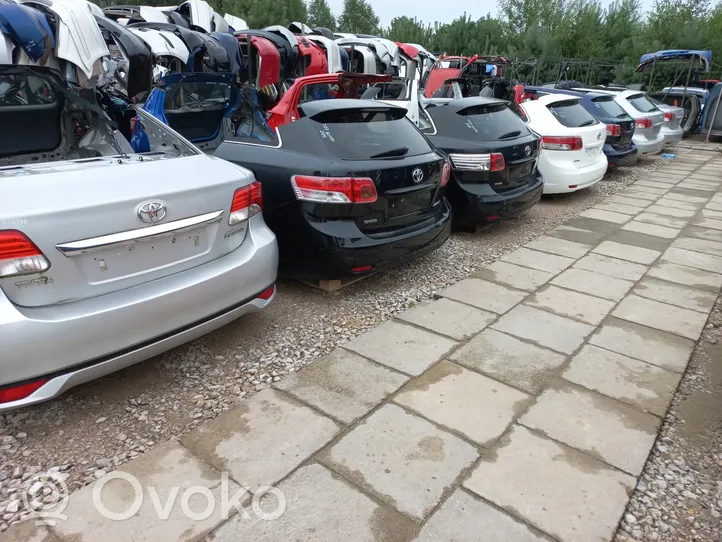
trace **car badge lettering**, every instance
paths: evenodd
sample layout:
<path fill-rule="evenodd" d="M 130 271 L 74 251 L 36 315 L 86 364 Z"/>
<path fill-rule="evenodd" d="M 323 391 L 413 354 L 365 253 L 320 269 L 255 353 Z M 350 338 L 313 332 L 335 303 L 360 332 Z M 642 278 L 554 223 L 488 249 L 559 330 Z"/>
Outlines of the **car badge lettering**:
<path fill-rule="evenodd" d="M 602 135 L 602 134 L 600 131 L 597 136 L 597 139 L 600 140 Z"/>
<path fill-rule="evenodd" d="M 524 150 L 525 156 L 527 156 L 527 157 L 531 155 L 532 150 L 530 146 L 526 146 Z"/>
<path fill-rule="evenodd" d="M 414 183 L 419 183 L 423 180 L 424 176 L 424 175 L 423 171 L 419 168 L 417 168 L 413 170 L 412 174 L 412 178 Z"/>
<path fill-rule="evenodd" d="M 139 219 L 146 223 L 155 223 L 161 221 L 166 216 L 167 212 L 166 206 L 162 202 L 156 201 L 148 201 L 140 205 L 137 212 Z"/>

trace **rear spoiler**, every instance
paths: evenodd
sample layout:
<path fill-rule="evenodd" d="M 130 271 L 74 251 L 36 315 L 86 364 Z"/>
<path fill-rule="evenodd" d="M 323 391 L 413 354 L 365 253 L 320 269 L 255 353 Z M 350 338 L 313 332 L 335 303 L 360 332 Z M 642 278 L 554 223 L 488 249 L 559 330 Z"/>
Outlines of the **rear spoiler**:
<path fill-rule="evenodd" d="M 340 116 L 350 113 L 362 113 L 383 112 L 390 113 L 393 119 L 397 120 L 402 118 L 406 115 L 407 109 L 405 108 L 379 101 L 352 99 L 338 99 L 334 100 L 318 100 L 305 103 L 298 106 L 298 109 L 301 116 L 315 119 L 320 116 L 326 118 L 327 123 L 329 116 Z"/>

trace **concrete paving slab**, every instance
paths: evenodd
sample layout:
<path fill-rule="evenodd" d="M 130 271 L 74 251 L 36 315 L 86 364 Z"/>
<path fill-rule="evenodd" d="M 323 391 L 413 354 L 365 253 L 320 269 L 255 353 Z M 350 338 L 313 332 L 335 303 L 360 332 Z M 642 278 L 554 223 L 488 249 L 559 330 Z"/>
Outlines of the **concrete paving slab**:
<path fill-rule="evenodd" d="M 391 321 L 387 321 L 342 346 L 346 348 L 377 362 L 410 375 L 418 375 L 425 371 L 429 366 L 438 361 L 458 343 L 453 340 L 412 326 Z"/>
<path fill-rule="evenodd" d="M 577 228 L 565 225 L 561 225 L 551 231 L 548 235 L 554 237 L 592 246 L 598 244 L 605 236 L 605 234 L 598 232 L 590 231 L 586 229 Z"/>
<path fill-rule="evenodd" d="M 722 211 L 716 211 L 703 208 L 701 212 L 701 217 L 704 218 L 718 220 L 722 220 Z"/>
<path fill-rule="evenodd" d="M 592 251 L 595 253 L 615 258 L 645 265 L 652 264 L 662 253 L 659 251 L 637 247 L 611 241 L 604 241 Z"/>
<path fill-rule="evenodd" d="M 720 186 L 688 181 L 686 181 L 676 185 L 676 188 L 690 190 L 696 193 L 699 192 L 716 192 Z"/>
<path fill-rule="evenodd" d="M 619 203 L 635 207 L 641 208 L 645 208 L 649 206 L 651 202 L 642 199 L 632 198 L 620 195 L 624 193 L 618 193 L 617 195 L 613 196 L 606 200 L 607 202 L 617 204 L 615 203 Z"/>
<path fill-rule="evenodd" d="M 574 263 L 574 259 L 529 249 L 522 247 L 502 257 L 501 260 L 530 268 L 555 274 L 560 272 Z"/>
<path fill-rule="evenodd" d="M 623 230 L 619 230 L 607 237 L 607 240 L 623 244 L 662 252 L 670 246 L 672 240 L 636 232 Z"/>
<path fill-rule="evenodd" d="M 664 177 L 654 174 L 650 176 L 644 178 L 646 182 L 650 182 L 667 185 L 674 185 L 681 181 L 678 177 Z M 637 181 L 638 183 L 642 181 Z"/>
<path fill-rule="evenodd" d="M 690 237 L 679 237 L 672 242 L 672 246 L 678 248 L 722 257 L 722 242 L 709 241 L 707 240 Z"/>
<path fill-rule="evenodd" d="M 693 222 L 694 225 L 699 226 L 710 229 L 718 230 L 722 230 L 722 220 L 718 220 L 709 218 L 699 218 Z"/>
<path fill-rule="evenodd" d="M 463 490 L 456 490 L 424 526 L 415 542 L 479 542 L 480 538 L 487 541 L 512 542 L 544 542 L 548 539 L 532 530 L 528 525 L 506 514 Z"/>
<path fill-rule="evenodd" d="M 711 311 L 717 296 L 716 294 L 709 291 L 701 290 L 653 278 L 654 277 L 645 277 L 633 288 L 633 293 L 639 296 L 684 308 L 700 312 L 706 315 Z"/>
<path fill-rule="evenodd" d="M 680 209 L 675 207 L 671 207 L 655 204 L 646 209 L 646 211 L 660 215 L 671 216 L 671 217 L 692 219 L 697 213 L 699 211 L 696 209 Z"/>
<path fill-rule="evenodd" d="M 649 271 L 648 275 L 652 277 L 700 289 L 718 292 L 722 285 L 722 275 L 701 270 L 673 263 L 664 261 L 656 263 Z"/>
<path fill-rule="evenodd" d="M 594 208 L 600 210 L 607 211 L 629 215 L 635 216 L 644 209 L 620 203 L 609 203 L 605 201 L 595 206 Z"/>
<path fill-rule="evenodd" d="M 680 209 L 693 210 L 698 211 L 702 207 L 702 203 L 691 203 L 672 199 L 668 199 L 664 196 L 656 201 L 654 205 Z"/>
<path fill-rule="evenodd" d="M 669 182 L 654 181 L 644 178 L 633 183 L 635 187 L 645 186 L 649 187 L 662 189 L 666 192 L 670 189 Z"/>
<path fill-rule="evenodd" d="M 593 245 L 574 242 L 548 236 L 541 236 L 525 245 L 524 247 L 544 252 L 575 259 L 583 256 L 591 249 Z"/>
<path fill-rule="evenodd" d="M 347 424 L 351 423 L 364 416 L 389 395 L 397 390 L 407 381 L 408 377 L 367 360 L 357 354 L 338 347 L 325 356 L 304 367 L 302 371 L 291 374 L 276 384 L 276 387 L 313 406 L 330 416 Z"/>
<path fill-rule="evenodd" d="M 660 197 L 658 194 L 652 194 L 640 190 L 636 190 L 633 186 L 626 189 L 620 193 L 625 197 L 646 200 L 650 202 L 654 201 Z"/>
<path fill-rule="evenodd" d="M 589 338 L 589 343 L 657 366 L 680 374 L 685 370 L 695 343 L 688 339 L 627 321 L 614 318 L 610 318 Z"/>
<path fill-rule="evenodd" d="M 400 511 L 418 520 L 424 520 L 438 504 L 447 488 L 478 458 L 478 453 L 474 447 L 448 432 L 442 431 L 431 423 L 395 405 L 387 404 L 375 412 L 320 456 L 320 460 L 330 468 L 358 486 Z"/>
<path fill-rule="evenodd" d="M 562 376 L 567 380 L 652 413 L 663 418 L 680 381 L 681 375 L 635 359 L 591 345 L 585 345 L 579 353 L 575 356 Z"/>
<path fill-rule="evenodd" d="M 705 208 L 710 210 L 721 211 L 722 211 L 722 203 L 717 203 L 713 201 L 712 201 L 706 205 Z"/>
<path fill-rule="evenodd" d="M 590 325 L 574 321 L 551 313 L 526 306 L 520 305 L 502 317 L 497 323 L 493 324 L 492 328 L 533 342 L 538 345 L 550 348 L 558 352 L 570 354 L 582 344 L 586 336 L 590 334 L 594 328 Z"/>
<path fill-rule="evenodd" d="M 60 542 L 60 539 L 53 534 L 46 526 L 37 524 L 32 520 L 28 520 L 21 523 L 13 525 L 11 529 L 0 534 L 0 542 Z"/>
<path fill-rule="evenodd" d="M 263 519 L 257 513 L 238 514 L 214 532 L 210 539 L 214 542 L 276 542 L 281 540 L 292 541 L 321 541 L 340 540 L 370 542 L 385 540 L 397 542 L 411 540 L 418 530 L 417 526 L 409 519 L 390 508 L 379 504 L 321 465 L 313 464 L 300 469 L 278 487 L 284 496 L 286 503 L 285 510 L 281 516 L 272 520 Z M 260 510 L 270 515 L 278 510 L 278 500 L 270 494 L 266 494 L 257 502 Z"/>
<path fill-rule="evenodd" d="M 424 302 L 397 315 L 398 319 L 427 329 L 436 333 L 450 337 L 456 340 L 464 340 L 480 332 L 497 318 L 496 314 L 445 298 Z"/>
<path fill-rule="evenodd" d="M 566 225 L 574 228 L 583 229 L 595 232 L 605 237 L 617 231 L 623 225 L 618 223 L 601 220 L 587 217 L 578 216 L 567 221 Z M 632 218 L 630 215 L 628 218 Z"/>
<path fill-rule="evenodd" d="M 64 514 L 68 516 L 66 520 L 57 522 L 53 529 L 64 540 L 110 541 L 115 542 L 160 542 L 193 541 L 201 539 L 210 531 L 224 521 L 222 506 L 222 474 L 193 455 L 177 442 L 172 441 L 163 444 L 139 458 L 126 464 L 101 487 L 100 499 L 105 510 L 128 518 L 121 521 L 106 518 L 95 505 L 94 488 L 98 481 L 71 494 Z M 168 518 L 161 520 L 149 493 L 149 485 L 154 487 L 156 497 Z M 232 481 L 228 481 L 228 499 L 237 494 L 242 498 L 248 494 Z M 134 476 L 142 490 L 142 495 L 125 479 L 115 477 L 128 475 Z M 184 512 L 184 495 L 188 495 L 187 508 L 196 518 Z M 134 511 L 139 494 L 140 506 L 135 514 L 125 514 Z M 185 493 L 195 487 L 194 493 Z"/>
<path fill-rule="evenodd" d="M 692 339 L 696 341 L 699 337 L 707 319 L 707 315 L 702 313 L 634 295 L 628 295 L 611 314 L 618 318 L 638 323 L 650 327 Z"/>
<path fill-rule="evenodd" d="M 495 451 L 484 458 L 463 486 L 484 498 L 524 519 L 563 542 L 607 542 L 612 539 L 628 500 L 628 492 L 634 487 L 635 479 L 589 456 L 534 433 L 524 427 L 516 426 Z"/>
<path fill-rule="evenodd" d="M 340 428 L 334 422 L 276 390 L 267 389 L 260 392 L 241 405 L 194 429 L 182 439 L 182 443 L 197 457 L 221 471 L 226 472 L 243 487 L 255 492 L 261 486 L 273 485 L 328 442 L 335 436 Z"/>
<path fill-rule="evenodd" d="M 486 445 L 501 435 L 513 420 L 517 418 L 527 407 L 530 396 L 516 389 L 447 361 L 442 361 L 422 375 L 409 382 L 399 394 L 394 398 L 394 402 L 403 406 L 438 424 L 458 433 L 482 446 Z"/>
<path fill-rule="evenodd" d="M 490 282 L 473 278 L 469 278 L 461 281 L 451 286 L 440 292 L 440 296 L 471 305 L 475 307 L 491 311 L 500 314 L 505 313 L 527 296 L 527 292 L 512 289 Z"/>
<path fill-rule="evenodd" d="M 614 307 L 615 302 L 571 290 L 558 287 L 554 285 L 546 285 L 531 295 L 523 304 L 541 309 L 588 324 L 598 325 Z"/>
<path fill-rule="evenodd" d="M 675 188 L 669 193 L 672 194 L 683 195 L 688 196 L 702 198 L 706 201 L 711 195 L 709 190 L 704 190 L 695 189 L 685 186 L 687 182 L 676 185 Z"/>
<path fill-rule="evenodd" d="M 550 282 L 552 284 L 576 291 L 615 301 L 621 300 L 633 286 L 633 282 L 620 279 L 581 269 L 571 268 L 556 277 Z"/>
<path fill-rule="evenodd" d="M 637 216 L 635 220 L 642 222 L 675 228 L 682 229 L 688 224 L 688 220 L 668 216 L 661 214 L 652 213 L 647 210 Z"/>
<path fill-rule="evenodd" d="M 689 195 L 684 193 L 680 193 L 677 188 L 670 190 L 670 192 L 664 196 L 666 199 L 679 201 L 691 203 L 706 203 L 708 200 L 708 198 L 703 196 Z"/>
<path fill-rule="evenodd" d="M 590 218 L 618 224 L 623 224 L 630 220 L 630 215 L 591 208 L 579 214 L 580 217 Z"/>
<path fill-rule="evenodd" d="M 565 361 L 564 356 L 550 350 L 533 345 L 506 334 L 487 328 L 450 356 L 451 360 L 466 367 L 486 374 L 500 381 L 532 394 L 538 393 L 548 380 Z"/>
<path fill-rule="evenodd" d="M 640 475 L 654 442 L 661 420 L 634 407 L 561 381 L 557 381 L 540 395 L 535 403 L 519 421 L 523 426 L 533 429 L 635 476 Z"/>
<path fill-rule="evenodd" d="M 640 279 L 647 272 L 647 267 L 643 265 L 607 256 L 592 253 L 579 260 L 573 267 L 586 270 L 620 279 L 635 281 Z"/>
<path fill-rule="evenodd" d="M 673 228 L 641 222 L 635 220 L 625 225 L 622 229 L 624 230 L 636 232 L 668 239 L 672 239 L 676 237 L 681 230 L 679 229 Z"/>
<path fill-rule="evenodd" d="M 670 247 L 662 256 L 662 260 L 714 273 L 722 273 L 722 257 L 709 254 L 704 254 L 696 251 L 692 251 L 674 247 Z"/>
<path fill-rule="evenodd" d="M 637 182 L 632 185 L 633 192 L 639 192 L 646 193 L 654 195 L 662 195 L 666 193 L 669 189 L 669 187 L 663 187 L 651 186 L 647 184 L 641 184 Z"/>
<path fill-rule="evenodd" d="M 532 291 L 549 281 L 555 274 L 497 260 L 497 261 L 478 272 L 471 276 L 522 290 Z"/>
<path fill-rule="evenodd" d="M 683 230 L 683 235 L 686 236 L 701 239 L 718 242 L 722 243 L 722 231 L 713 229 L 709 229 L 697 226 L 691 225 Z"/>

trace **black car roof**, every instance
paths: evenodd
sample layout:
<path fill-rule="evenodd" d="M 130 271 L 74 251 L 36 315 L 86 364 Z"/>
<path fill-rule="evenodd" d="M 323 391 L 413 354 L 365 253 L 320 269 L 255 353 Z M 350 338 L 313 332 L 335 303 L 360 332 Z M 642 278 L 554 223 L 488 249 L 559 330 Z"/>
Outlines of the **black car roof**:
<path fill-rule="evenodd" d="M 340 99 L 328 99 L 311 101 L 298 105 L 298 107 L 306 117 L 312 117 L 320 113 L 339 110 L 354 110 L 352 109 L 382 111 L 393 109 L 403 109 L 401 107 L 373 100 L 349 99 L 338 98 Z"/>

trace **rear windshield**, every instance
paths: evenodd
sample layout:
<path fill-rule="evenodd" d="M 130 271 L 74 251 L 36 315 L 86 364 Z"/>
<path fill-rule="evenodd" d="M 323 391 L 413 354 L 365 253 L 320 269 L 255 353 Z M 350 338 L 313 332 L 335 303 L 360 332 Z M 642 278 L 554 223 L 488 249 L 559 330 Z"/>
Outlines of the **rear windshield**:
<path fill-rule="evenodd" d="M 166 110 L 206 109 L 220 106 L 224 108 L 228 105 L 231 97 L 231 88 L 228 82 L 203 81 L 201 82 L 180 82 L 167 85 L 164 106 Z"/>
<path fill-rule="evenodd" d="M 615 102 L 613 97 L 609 96 L 605 96 L 592 99 L 592 108 L 600 117 L 615 118 L 622 118 L 627 116 L 627 114 L 623 108 Z"/>
<path fill-rule="evenodd" d="M 557 102 L 547 106 L 550 111 L 554 116 L 563 126 L 573 128 L 593 125 L 597 123 L 596 119 L 576 100 L 568 100 L 570 101 Z"/>
<path fill-rule="evenodd" d="M 529 131 L 523 121 L 508 108 L 506 104 L 497 104 L 493 105 L 484 105 L 469 107 L 458 111 L 457 114 L 461 116 L 468 131 L 468 136 L 485 141 L 495 141 L 501 139 L 511 139 L 529 135 Z"/>
<path fill-rule="evenodd" d="M 384 100 L 410 100 L 410 86 L 402 82 L 393 81 L 395 82 L 376 83 L 368 87 L 361 96 L 361 99 Z"/>
<path fill-rule="evenodd" d="M 628 97 L 627 99 L 632 105 L 635 109 L 641 112 L 648 112 L 657 111 L 658 109 L 655 104 L 650 101 L 644 94 L 638 94 Z"/>
<path fill-rule="evenodd" d="M 410 156 L 425 154 L 434 151 L 413 123 L 403 116 L 405 110 L 395 111 L 384 110 L 378 111 L 366 111 L 359 109 L 331 111 L 313 116 L 311 122 L 321 140 L 334 156 L 348 160 L 365 160 L 375 158 Z"/>

